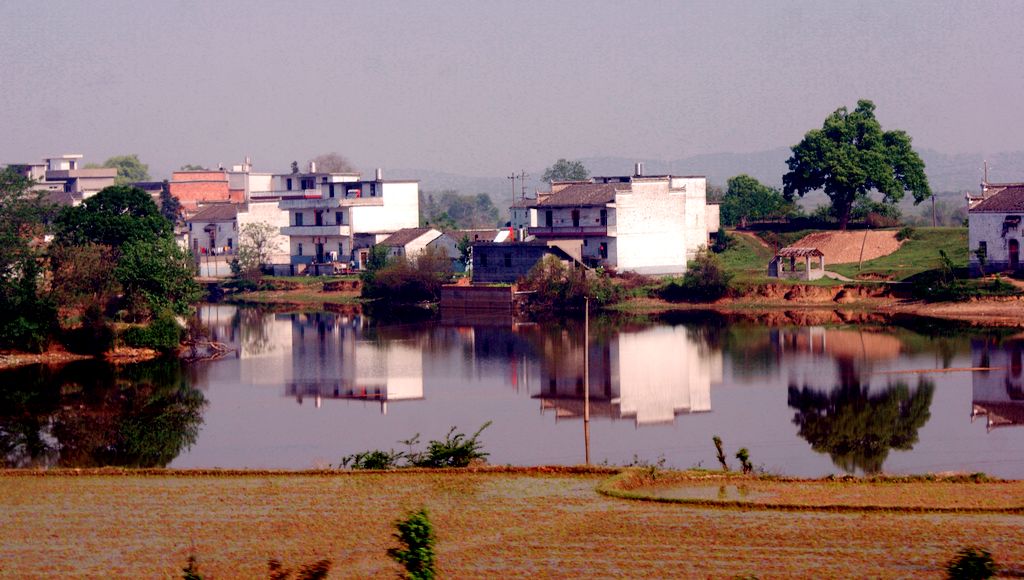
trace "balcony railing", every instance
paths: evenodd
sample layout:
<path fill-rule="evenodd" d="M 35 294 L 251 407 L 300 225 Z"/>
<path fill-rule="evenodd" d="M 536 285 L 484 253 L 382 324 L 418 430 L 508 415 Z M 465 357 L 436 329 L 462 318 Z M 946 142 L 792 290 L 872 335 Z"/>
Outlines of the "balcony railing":
<path fill-rule="evenodd" d="M 532 227 L 528 228 L 529 234 L 541 237 L 571 237 L 594 236 L 608 236 L 608 227 L 605 225 L 593 225 L 591 226 L 554 226 Z"/>
<path fill-rule="evenodd" d="M 337 207 L 366 206 L 383 205 L 384 201 L 382 196 L 372 197 L 347 197 L 337 196 L 333 198 L 329 197 L 318 197 L 313 198 L 299 199 L 286 199 L 279 202 L 279 207 L 286 210 L 295 209 L 332 208 Z"/>
<path fill-rule="evenodd" d="M 350 235 L 350 225 L 295 225 L 281 228 L 281 234 L 288 236 L 346 236 Z"/>

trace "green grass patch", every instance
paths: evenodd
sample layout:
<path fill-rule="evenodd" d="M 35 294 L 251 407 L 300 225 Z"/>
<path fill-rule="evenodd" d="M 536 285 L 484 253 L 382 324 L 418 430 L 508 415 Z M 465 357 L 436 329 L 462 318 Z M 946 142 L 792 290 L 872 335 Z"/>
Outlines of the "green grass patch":
<path fill-rule="evenodd" d="M 758 242 L 752 235 L 734 232 L 730 232 L 733 242 L 730 247 L 717 256 L 725 270 L 733 274 L 733 280 L 737 282 L 756 280 L 760 281 L 766 278 L 768 261 L 773 257 L 771 249 Z"/>
<path fill-rule="evenodd" d="M 958 268 L 966 268 L 968 262 L 967 229 L 960 227 L 953 228 L 945 227 L 922 227 L 916 228 L 914 238 L 907 240 L 895 253 L 865 262 L 859 267 L 856 263 L 827 265 L 828 269 L 851 278 L 903 281 L 910 277 L 939 267 L 939 251 L 944 250 Z"/>

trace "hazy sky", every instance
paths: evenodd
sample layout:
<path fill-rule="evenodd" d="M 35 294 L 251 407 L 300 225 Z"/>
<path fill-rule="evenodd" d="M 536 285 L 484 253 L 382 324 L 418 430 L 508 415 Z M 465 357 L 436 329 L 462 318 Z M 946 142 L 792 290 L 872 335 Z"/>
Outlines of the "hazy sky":
<path fill-rule="evenodd" d="M 259 171 L 285 171 L 289 162 L 336 150 L 361 167 L 420 168 L 476 175 L 502 175 L 519 168 L 542 168 L 559 157 L 617 156 L 667 160 L 701 153 L 754 151 L 792 145 L 838 106 L 853 107 L 859 97 L 875 100 L 883 127 L 907 129 L 917 146 L 947 153 L 1019 151 L 1024 127 L 1024 2 L 791 2 L 467 1 L 463 2 L 221 1 L 54 1 L 0 0 L 0 162 L 32 161 L 49 154 L 77 152 L 96 162 L 120 153 L 138 153 L 158 177 L 185 163 L 231 164 L 251 154 Z"/>

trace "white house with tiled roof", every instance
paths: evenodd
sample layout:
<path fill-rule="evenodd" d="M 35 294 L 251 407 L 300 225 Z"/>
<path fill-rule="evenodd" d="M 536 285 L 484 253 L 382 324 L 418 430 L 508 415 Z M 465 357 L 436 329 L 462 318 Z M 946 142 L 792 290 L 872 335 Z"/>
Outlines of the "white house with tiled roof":
<path fill-rule="evenodd" d="M 998 184 L 982 183 L 982 194 L 980 198 L 971 198 L 968 214 L 969 264 L 971 275 L 976 276 L 986 273 L 1010 271 L 1019 272 L 1024 271 L 1021 262 L 1022 226 L 1021 221 L 1024 214 L 1024 183 L 1010 183 Z"/>
<path fill-rule="evenodd" d="M 646 274 L 676 274 L 686 272 L 687 263 L 708 240 L 709 233 L 718 231 L 718 211 L 707 204 L 705 176 L 645 176 L 639 163 L 636 175 L 621 177 L 595 177 L 587 181 L 552 182 L 550 192 L 542 192 L 530 203 L 519 202 L 512 212 L 513 224 L 521 239 L 562 240 L 579 240 L 584 260 L 593 265 Z"/>

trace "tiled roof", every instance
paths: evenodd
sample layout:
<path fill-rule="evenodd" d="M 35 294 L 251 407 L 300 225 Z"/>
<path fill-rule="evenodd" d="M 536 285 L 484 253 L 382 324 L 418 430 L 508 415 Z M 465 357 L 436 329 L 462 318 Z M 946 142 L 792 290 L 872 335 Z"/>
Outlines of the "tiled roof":
<path fill-rule="evenodd" d="M 425 227 L 420 228 L 409 228 L 398 230 L 380 243 L 380 245 L 390 247 L 403 247 L 427 233 L 433 230 L 433 228 Z"/>
<path fill-rule="evenodd" d="M 212 204 L 202 208 L 190 217 L 188 221 L 195 222 L 209 222 L 232 221 L 236 219 L 238 208 L 235 204 Z"/>
<path fill-rule="evenodd" d="M 995 194 L 990 196 L 970 209 L 970 213 L 979 212 L 995 212 L 999 213 L 1020 212 L 1024 213 L 1024 184 L 1007 184 L 996 190 Z"/>
<path fill-rule="evenodd" d="M 603 184 L 588 183 L 571 185 L 549 196 L 541 202 L 537 203 L 538 206 L 551 206 L 560 207 L 569 206 L 602 205 L 614 201 L 616 189 L 628 189 L 630 184 Z"/>
<path fill-rule="evenodd" d="M 781 257 L 818 257 L 823 256 L 823 252 L 817 248 L 811 247 L 799 247 L 791 246 L 789 247 L 784 247 L 777 251 L 776 256 Z"/>

